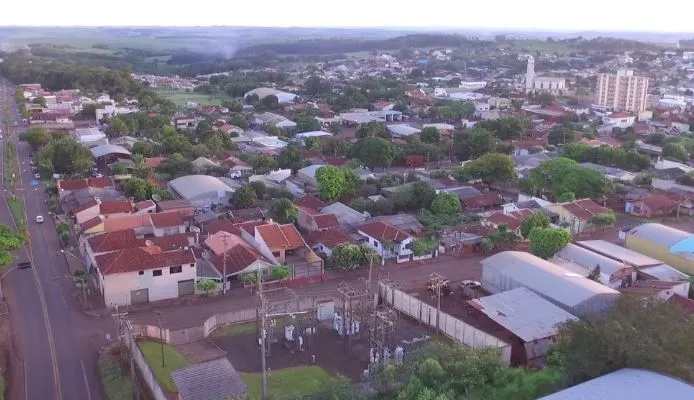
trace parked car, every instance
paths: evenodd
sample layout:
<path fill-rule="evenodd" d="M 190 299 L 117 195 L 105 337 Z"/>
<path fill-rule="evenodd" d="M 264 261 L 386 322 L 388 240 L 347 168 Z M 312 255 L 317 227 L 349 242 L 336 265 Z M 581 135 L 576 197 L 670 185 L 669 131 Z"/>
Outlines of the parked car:
<path fill-rule="evenodd" d="M 43 223 L 44 221 L 44 220 L 43 216 L 39 215 L 37 215 L 35 219 L 36 223 Z"/>

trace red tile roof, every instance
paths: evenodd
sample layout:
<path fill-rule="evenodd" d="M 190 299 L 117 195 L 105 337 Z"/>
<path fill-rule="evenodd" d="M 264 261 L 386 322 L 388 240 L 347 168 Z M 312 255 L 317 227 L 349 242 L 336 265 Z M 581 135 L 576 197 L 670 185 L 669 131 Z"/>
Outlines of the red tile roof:
<path fill-rule="evenodd" d="M 91 187 L 94 188 L 104 188 L 113 187 L 113 183 L 110 177 L 103 177 L 101 178 L 94 178 L 74 180 L 60 180 L 56 183 L 59 190 L 65 190 L 72 191 L 86 189 Z"/>
<path fill-rule="evenodd" d="M 347 163 L 347 159 L 343 157 L 324 157 L 326 164 L 336 166 L 343 166 Z"/>
<path fill-rule="evenodd" d="M 265 215 L 261 208 L 257 207 L 251 207 L 253 208 L 237 209 L 230 212 L 233 217 L 235 222 L 237 223 L 251 221 L 260 221 L 264 219 Z"/>
<path fill-rule="evenodd" d="M 236 245 L 229 249 L 226 253 L 226 272 L 227 276 L 237 273 L 259 260 L 268 261 L 249 245 L 244 242 Z M 213 256 L 212 264 L 222 275 L 224 273 L 225 254 Z"/>
<path fill-rule="evenodd" d="M 355 243 L 357 242 L 345 233 L 337 229 L 329 229 L 327 230 L 321 230 L 312 232 L 306 236 L 306 241 L 309 246 L 314 246 L 320 243 L 326 247 L 332 249 L 336 246 L 341 243 Z"/>
<path fill-rule="evenodd" d="M 293 224 L 280 225 L 275 223 L 270 223 L 264 225 L 256 226 L 255 230 L 270 249 L 282 248 L 288 250 L 297 249 L 304 246 L 305 244 L 303 239 Z"/>
<path fill-rule="evenodd" d="M 167 157 L 153 157 L 151 158 L 147 158 L 145 159 L 145 163 L 148 167 L 152 168 L 156 168 L 158 166 L 167 159 L 165 158 Z"/>
<path fill-rule="evenodd" d="M 153 246 L 151 247 L 140 247 L 124 249 L 96 256 L 96 264 L 103 275 L 132 272 L 136 271 L 183 265 L 185 269 L 189 264 L 195 264 L 196 260 L 194 254 L 191 249 L 170 251 L 166 252 L 158 247 Z"/>
<path fill-rule="evenodd" d="M 148 208 L 153 207 L 157 206 L 156 205 L 152 200 L 146 200 L 135 204 L 134 206 L 137 211 L 141 211 Z"/>
<path fill-rule="evenodd" d="M 388 241 L 400 243 L 411 236 L 389 224 L 378 221 L 360 226 L 356 229 L 381 242 Z"/>
<path fill-rule="evenodd" d="M 77 214 L 83 211 L 93 207 L 99 206 L 99 203 L 95 200 L 90 200 L 90 201 L 86 203 L 76 207 L 73 211 L 73 214 Z"/>
<path fill-rule="evenodd" d="M 479 195 L 462 199 L 461 201 L 466 209 L 476 209 L 489 207 L 496 206 L 503 204 L 503 200 L 500 194 L 495 192 L 490 192 Z"/>
<path fill-rule="evenodd" d="M 125 248 L 136 247 L 138 242 L 134 229 L 132 229 L 110 232 L 95 236 L 88 239 L 88 243 L 93 253 L 95 254 L 109 252 Z"/>
<path fill-rule="evenodd" d="M 488 221 L 497 226 L 504 225 L 511 231 L 514 231 L 520 227 L 522 222 L 522 218 L 517 217 L 510 215 L 505 214 L 501 211 L 496 211 L 487 218 Z"/>
<path fill-rule="evenodd" d="M 88 230 L 97 226 L 102 223 L 103 223 L 103 218 L 102 220 L 101 216 L 97 216 L 93 218 L 80 224 L 80 229 L 83 231 Z"/>
<path fill-rule="evenodd" d="M 112 200 L 102 201 L 100 205 L 100 214 L 104 215 L 122 213 L 128 213 L 132 212 L 132 203 L 126 199 L 121 200 Z"/>
<path fill-rule="evenodd" d="M 654 194 L 640 200 L 640 201 L 650 208 L 651 211 L 659 212 L 663 212 L 667 213 L 673 210 L 677 205 L 677 201 L 673 200 L 668 196 L 664 194 Z"/>
<path fill-rule="evenodd" d="M 184 225 L 184 220 L 180 213 L 173 211 L 169 212 L 150 214 L 152 223 L 155 228 L 163 228 Z"/>
<path fill-rule="evenodd" d="M 592 213 L 585 209 L 574 203 L 569 203 L 561 206 L 574 216 L 579 219 L 585 221 L 589 220 L 593 215 Z"/>
<path fill-rule="evenodd" d="M 313 217 L 317 227 L 320 230 L 322 230 L 339 227 L 339 222 L 337 218 L 334 214 L 321 214 L 313 216 Z"/>
<path fill-rule="evenodd" d="M 609 212 L 609 209 L 605 208 L 594 201 L 590 199 L 582 199 L 575 201 L 576 204 L 594 214 L 597 214 Z"/>
<path fill-rule="evenodd" d="M 324 202 L 316 197 L 311 195 L 306 195 L 302 197 L 295 200 L 294 203 L 295 205 L 319 211 L 327 205 Z"/>
<path fill-rule="evenodd" d="M 247 232 L 252 236 L 255 234 L 255 227 L 262 225 L 266 222 L 260 221 L 252 221 L 240 223 L 235 223 L 231 221 L 227 220 L 215 220 L 204 224 L 204 228 L 207 234 L 212 235 L 220 231 L 224 231 L 230 233 L 241 236 L 241 231 L 243 230 Z"/>

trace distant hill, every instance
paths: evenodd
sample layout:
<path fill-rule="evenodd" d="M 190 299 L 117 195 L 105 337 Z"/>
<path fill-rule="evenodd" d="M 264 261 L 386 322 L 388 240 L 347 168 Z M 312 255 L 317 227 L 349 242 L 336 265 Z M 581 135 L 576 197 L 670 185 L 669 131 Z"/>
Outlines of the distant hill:
<path fill-rule="evenodd" d="M 403 48 L 446 47 L 456 48 L 461 47 L 485 47 L 493 44 L 492 42 L 475 39 L 460 35 L 444 34 L 413 34 L 384 39 L 361 40 L 353 38 L 347 39 L 309 39 L 286 42 L 255 44 L 241 48 L 237 51 L 236 56 L 248 56 L 269 53 L 299 55 L 320 55 L 339 54 L 369 51 L 395 50 Z"/>

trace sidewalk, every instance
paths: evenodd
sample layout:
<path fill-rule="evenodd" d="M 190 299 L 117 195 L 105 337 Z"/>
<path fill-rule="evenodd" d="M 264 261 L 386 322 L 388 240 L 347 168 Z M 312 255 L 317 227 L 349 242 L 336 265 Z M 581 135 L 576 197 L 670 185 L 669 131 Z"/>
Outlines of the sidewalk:
<path fill-rule="evenodd" d="M 155 311 L 162 314 L 162 327 L 178 329 L 201 325 L 211 316 L 216 313 L 255 308 L 256 298 L 249 288 L 231 289 L 228 294 L 208 297 L 199 296 L 175 299 L 138 306 L 129 307 L 128 318 L 136 324 L 158 325 L 158 316 Z M 373 273 L 374 291 L 378 280 L 382 277 L 392 280 L 405 290 L 418 289 L 424 286 L 430 274 L 436 272 L 453 281 L 468 279 L 481 280 L 481 266 L 479 262 L 485 256 L 475 255 L 461 258 L 450 256 L 443 256 L 430 260 L 411 262 L 400 264 L 387 264 L 383 266 L 374 266 Z M 297 295 L 307 297 L 320 297 L 336 295 L 338 284 L 343 281 L 353 281 L 368 275 L 368 268 L 348 272 L 332 271 L 326 273 L 328 278 L 325 282 L 295 286 L 291 287 Z"/>

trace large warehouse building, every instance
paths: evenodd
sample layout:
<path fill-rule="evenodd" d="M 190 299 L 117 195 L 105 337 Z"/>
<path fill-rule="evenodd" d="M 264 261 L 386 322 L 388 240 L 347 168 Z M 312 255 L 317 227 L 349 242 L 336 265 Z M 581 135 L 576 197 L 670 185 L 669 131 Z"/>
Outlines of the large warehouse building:
<path fill-rule="evenodd" d="M 660 224 L 656 223 L 646 223 L 633 228 L 626 233 L 625 243 L 626 247 L 659 260 L 689 275 L 694 275 L 694 234 L 683 231 Z"/>
<path fill-rule="evenodd" d="M 211 206 L 217 204 L 227 205 L 235 190 L 234 187 L 221 178 L 205 175 L 188 175 L 171 180 L 168 184 L 170 191 L 179 198 L 187 200 L 192 204 L 197 207 Z"/>
<path fill-rule="evenodd" d="M 498 293 L 521 287 L 527 288 L 574 315 L 579 316 L 603 310 L 613 305 L 619 297 L 619 292 L 613 289 L 579 275 L 526 252 L 510 251 L 505 251 L 482 260 L 483 271 L 482 276 L 482 285 L 484 289 L 492 293 Z"/>
<path fill-rule="evenodd" d="M 537 400 L 599 400 L 603 399 L 618 400 L 649 400 L 661 398 L 666 399 L 676 399 L 681 400 L 694 398 L 694 386 L 678 379 L 647 370 L 624 368 L 569 388 L 541 398 Z"/>

